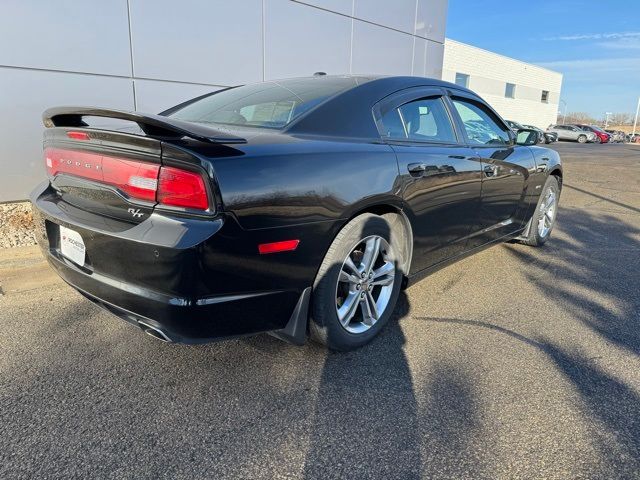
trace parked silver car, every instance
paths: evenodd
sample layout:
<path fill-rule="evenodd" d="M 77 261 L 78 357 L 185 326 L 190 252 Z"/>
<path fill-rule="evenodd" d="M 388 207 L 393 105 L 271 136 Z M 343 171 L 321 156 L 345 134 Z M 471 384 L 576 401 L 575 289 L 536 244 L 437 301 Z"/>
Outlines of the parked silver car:
<path fill-rule="evenodd" d="M 596 133 L 584 131 L 573 125 L 550 125 L 547 130 L 549 132 L 555 132 L 558 136 L 558 140 L 572 141 L 576 141 L 580 143 L 595 142 L 597 138 Z"/>
<path fill-rule="evenodd" d="M 610 142 L 613 143 L 623 143 L 625 140 L 625 133 L 621 131 L 609 129 L 606 129 L 605 132 L 609 133 L 611 136 Z"/>

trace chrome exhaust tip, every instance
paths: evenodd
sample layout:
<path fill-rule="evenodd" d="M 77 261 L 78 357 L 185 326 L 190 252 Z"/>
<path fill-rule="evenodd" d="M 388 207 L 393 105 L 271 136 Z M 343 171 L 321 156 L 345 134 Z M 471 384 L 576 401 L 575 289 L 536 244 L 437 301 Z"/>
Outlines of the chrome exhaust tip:
<path fill-rule="evenodd" d="M 138 322 L 140 326 L 145 333 L 151 336 L 156 339 L 166 343 L 172 343 L 172 340 L 160 329 L 156 327 L 147 324 L 139 320 Z"/>

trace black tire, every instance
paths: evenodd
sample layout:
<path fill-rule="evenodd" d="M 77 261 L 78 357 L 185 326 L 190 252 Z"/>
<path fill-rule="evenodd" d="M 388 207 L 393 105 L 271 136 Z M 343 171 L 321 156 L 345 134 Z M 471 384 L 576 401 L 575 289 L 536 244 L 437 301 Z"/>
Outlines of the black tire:
<path fill-rule="evenodd" d="M 310 335 L 313 340 L 324 345 L 333 350 L 348 351 L 363 346 L 374 338 L 389 320 L 397 303 L 402 281 L 402 260 L 399 253 L 403 251 L 404 230 L 397 214 L 387 214 L 382 216 L 366 213 L 353 219 L 339 232 L 329 248 L 317 274 L 313 288 L 309 327 Z M 395 264 L 394 281 L 387 305 L 374 324 L 362 333 L 351 333 L 340 323 L 336 309 L 338 279 L 343 263 L 360 241 L 373 235 L 379 236 L 387 241 L 391 251 L 387 253 L 389 261 Z"/>
<path fill-rule="evenodd" d="M 587 138 L 586 135 L 579 135 L 578 139 L 577 139 L 579 143 L 585 143 L 587 142 Z"/>
<path fill-rule="evenodd" d="M 533 215 L 529 221 L 522 237 L 518 239 L 522 244 L 538 247 L 543 245 L 550 238 L 557 215 L 558 202 L 560 195 L 560 186 L 558 180 L 555 176 L 549 176 L 546 181 Z M 538 227 L 544 212 L 543 203 L 551 190 L 555 196 L 555 210 L 550 227 L 547 233 L 543 235 Z"/>

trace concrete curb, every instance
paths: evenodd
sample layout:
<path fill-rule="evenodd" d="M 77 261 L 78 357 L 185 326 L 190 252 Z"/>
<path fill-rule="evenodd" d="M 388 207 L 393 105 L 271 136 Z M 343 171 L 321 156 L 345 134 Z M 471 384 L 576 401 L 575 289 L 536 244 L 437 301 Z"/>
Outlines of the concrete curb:
<path fill-rule="evenodd" d="M 4 249 L 0 249 L 0 294 L 5 295 L 9 295 L 64 284 L 61 280 L 49 266 L 43 256 L 38 246 L 30 246 L 26 247 L 19 247 Z"/>

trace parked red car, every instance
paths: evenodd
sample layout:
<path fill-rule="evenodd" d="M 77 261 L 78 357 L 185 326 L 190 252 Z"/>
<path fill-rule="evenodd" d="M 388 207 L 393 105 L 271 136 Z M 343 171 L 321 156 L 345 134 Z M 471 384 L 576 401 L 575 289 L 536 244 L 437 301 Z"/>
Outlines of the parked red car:
<path fill-rule="evenodd" d="M 610 141 L 611 135 L 603 130 L 596 126 L 588 125 L 576 124 L 575 126 L 585 131 L 593 132 L 597 137 L 597 143 L 607 143 Z"/>

